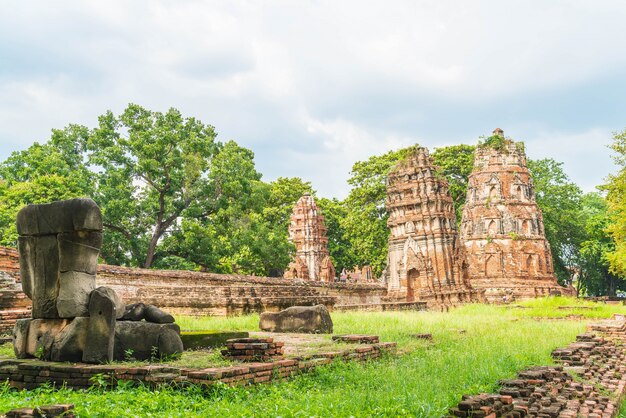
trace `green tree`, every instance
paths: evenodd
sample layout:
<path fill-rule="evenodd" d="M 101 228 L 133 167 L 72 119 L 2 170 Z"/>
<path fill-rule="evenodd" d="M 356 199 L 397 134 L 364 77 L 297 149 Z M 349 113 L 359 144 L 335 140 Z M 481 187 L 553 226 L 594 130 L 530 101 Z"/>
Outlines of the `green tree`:
<path fill-rule="evenodd" d="M 348 211 L 345 203 L 335 198 L 332 199 L 322 198 L 317 200 L 317 204 L 321 211 L 325 219 L 325 224 L 327 228 L 328 246 L 329 254 L 338 276 L 343 269 L 350 270 L 357 266 L 357 259 L 350 242 L 346 236 L 346 232 L 343 225 L 343 220 L 347 217 Z"/>
<path fill-rule="evenodd" d="M 460 223 L 463 209 L 466 199 L 468 180 L 474 166 L 474 158 L 475 146 L 470 145 L 462 144 L 436 148 L 432 155 L 433 159 L 435 165 L 440 167 L 449 184 L 449 188 L 455 207 L 457 223 Z"/>
<path fill-rule="evenodd" d="M 626 277 L 626 129 L 621 132 L 615 132 L 613 135 L 613 142 L 610 147 L 614 151 L 613 158 L 619 169 L 617 173 L 609 176 L 606 184 L 601 187 L 607 192 L 608 211 L 610 219 L 607 229 L 614 242 L 615 248 L 607 254 L 611 272 L 621 277 Z"/>
<path fill-rule="evenodd" d="M 387 176 L 393 167 L 400 161 L 407 157 L 409 153 L 415 147 L 409 147 L 377 156 L 372 156 L 368 160 L 355 163 L 352 169 L 351 176 L 348 183 L 353 187 L 345 201 L 346 215 L 340 222 L 345 234 L 345 240 L 351 244 L 354 266 L 370 265 L 376 278 L 381 274 L 386 264 L 389 232 L 386 224 L 388 216 L 385 206 Z"/>
<path fill-rule="evenodd" d="M 204 124 L 193 118 L 183 118 L 179 111 L 173 108 L 164 113 L 151 111 L 131 103 L 119 117 L 109 112 L 99 117 L 99 125 L 89 136 L 86 146 L 89 164 L 95 168 L 96 189 L 94 199 L 102 209 L 107 232 L 101 253 L 106 261 L 121 264 L 141 265 L 146 268 L 152 267 L 159 243 L 164 236 L 187 211 L 195 212 L 204 200 L 210 183 L 208 177 L 209 165 L 218 148 L 215 139 L 216 134 L 212 126 Z"/>
<path fill-rule="evenodd" d="M 582 197 L 581 214 L 584 220 L 584 225 L 585 240 L 581 243 L 579 257 L 577 265 L 578 271 L 577 287 L 580 294 L 595 296 L 607 295 L 612 296 L 616 295 L 617 290 L 626 290 L 626 281 L 609 271 L 609 261 L 607 256 L 615 249 L 615 245 L 607 230 L 610 220 L 608 216 L 607 203 L 603 196 L 598 193 L 587 193 Z"/>
<path fill-rule="evenodd" d="M 239 146 L 232 140 L 222 146 L 211 162 L 208 177 L 209 181 L 203 201 L 194 212 L 189 211 L 176 230 L 165 240 L 163 262 L 185 265 L 187 261 L 199 266 L 202 270 L 223 273 L 267 275 L 280 275 L 290 260 L 293 246 L 288 240 L 287 229 L 291 208 L 304 191 L 310 191 L 310 185 L 298 179 L 281 179 L 269 184 L 261 182 L 261 174 L 256 171 L 253 152 L 248 149 Z"/>
<path fill-rule="evenodd" d="M 580 246 L 585 238 L 583 221 L 580 210 L 582 195 L 581 189 L 567 177 L 563 169 L 563 164 L 552 159 L 542 159 L 540 160 L 529 160 L 528 165 L 531 172 L 535 188 L 536 201 L 542 212 L 544 221 L 546 237 L 551 246 L 554 269 L 560 283 L 565 284 L 571 283 L 572 273 L 569 267 L 575 266 Z"/>
<path fill-rule="evenodd" d="M 51 140 L 45 144 L 35 143 L 26 150 L 13 152 L 5 161 L 0 164 L 0 245 L 16 246 L 17 234 L 15 226 L 16 213 L 24 206 L 30 204 L 48 203 L 57 200 L 89 196 L 93 192 L 92 179 L 92 174 L 83 164 L 82 150 L 84 146 L 87 133 L 85 128 L 75 125 L 71 125 L 63 130 L 53 130 Z"/>

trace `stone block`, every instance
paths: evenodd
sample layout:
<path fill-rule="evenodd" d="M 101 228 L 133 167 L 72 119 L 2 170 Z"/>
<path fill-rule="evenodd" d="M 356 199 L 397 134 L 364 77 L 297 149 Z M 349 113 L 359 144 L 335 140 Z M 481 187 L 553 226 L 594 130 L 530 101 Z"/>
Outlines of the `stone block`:
<path fill-rule="evenodd" d="M 24 292 L 33 300 L 33 307 L 32 314 L 33 318 L 58 318 L 58 313 L 56 309 L 56 299 L 58 295 L 59 279 L 58 258 L 58 245 L 56 236 L 27 237 L 19 237 L 20 261 L 20 268 Z"/>
<path fill-rule="evenodd" d="M 312 307 L 304 306 L 297 306 L 291 307 L 277 313 L 265 312 L 261 314 L 259 328 L 264 331 L 279 332 L 304 333 L 332 333 L 333 327 L 333 323 L 327 308 L 323 305 L 317 305 Z"/>
<path fill-rule="evenodd" d="M 121 299 L 114 290 L 110 288 L 105 286 L 101 286 L 96 289 L 96 291 L 103 295 L 105 295 L 113 301 L 115 308 L 115 313 L 116 319 L 120 319 L 123 315 L 125 311 L 125 305 Z"/>
<path fill-rule="evenodd" d="M 59 291 L 56 304 L 58 315 L 62 318 L 71 318 L 84 316 L 88 316 L 89 312 L 89 306 L 90 294 L 95 288 L 96 282 L 96 278 L 95 274 L 88 274 L 83 272 L 71 271 L 60 273 L 59 282 Z"/>
<path fill-rule="evenodd" d="M 76 317 L 68 325 L 55 336 L 50 353 L 50 361 L 58 361 L 81 362 L 86 345 L 90 319 L 87 317 Z"/>
<path fill-rule="evenodd" d="M 87 332 L 87 340 L 82 359 L 86 363 L 103 363 L 113 361 L 114 342 L 116 315 L 116 309 L 115 302 L 107 291 L 102 291 L 102 289 L 111 290 L 107 288 L 98 288 L 91 293 L 89 305 L 89 324 Z"/>
<path fill-rule="evenodd" d="M 20 236 L 33 236 L 50 235 L 65 232 L 71 232 L 80 230 L 91 231 L 101 231 L 103 228 L 101 212 L 96 203 L 90 199 L 70 199 L 72 200 L 59 201 L 47 204 L 29 205 L 18 212 L 17 219 L 17 231 Z"/>
<path fill-rule="evenodd" d="M 59 334 L 63 331 L 71 321 L 67 319 L 33 319 L 31 320 L 22 320 L 19 325 L 23 329 L 20 329 L 20 338 L 23 338 L 24 334 L 25 323 L 28 322 L 28 328 L 25 333 L 26 339 L 18 344 L 16 339 L 14 346 L 14 350 L 18 358 L 36 357 L 45 360 L 50 360 L 52 350 L 55 338 Z"/>
<path fill-rule="evenodd" d="M 25 358 L 29 357 L 27 350 L 27 346 L 28 332 L 32 319 L 28 318 L 29 319 L 19 319 L 17 320 L 13 330 L 13 335 L 14 353 L 17 358 Z"/>
<path fill-rule="evenodd" d="M 74 271 L 95 275 L 97 268 L 97 262 L 102 242 L 102 233 L 99 231 L 88 231 L 81 230 L 77 231 L 67 232 L 58 234 L 60 263 L 59 267 L 61 272 Z"/>
<path fill-rule="evenodd" d="M 117 321 L 115 331 L 115 337 L 114 360 L 123 360 L 128 356 L 140 360 L 146 360 L 155 357 L 159 358 L 175 356 L 183 352 L 183 346 L 180 336 L 180 327 L 176 324 L 159 324 L 146 322 L 124 321 Z"/>

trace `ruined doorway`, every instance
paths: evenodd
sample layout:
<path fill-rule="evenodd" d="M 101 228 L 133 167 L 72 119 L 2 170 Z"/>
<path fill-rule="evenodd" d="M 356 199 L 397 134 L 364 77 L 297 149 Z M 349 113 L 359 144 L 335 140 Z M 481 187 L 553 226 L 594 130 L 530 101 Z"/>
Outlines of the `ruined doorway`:
<path fill-rule="evenodd" d="M 407 302 L 411 302 L 415 301 L 415 290 L 416 284 L 419 279 L 419 273 L 417 269 L 410 269 L 407 274 Z"/>

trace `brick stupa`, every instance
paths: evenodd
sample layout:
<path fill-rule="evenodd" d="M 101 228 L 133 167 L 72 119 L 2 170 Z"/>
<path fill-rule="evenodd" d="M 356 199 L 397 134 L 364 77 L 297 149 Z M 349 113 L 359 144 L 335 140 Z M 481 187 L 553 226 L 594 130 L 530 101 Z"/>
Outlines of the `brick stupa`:
<path fill-rule="evenodd" d="M 538 297 L 551 294 L 568 294 L 570 290 L 562 287 L 557 283 L 553 268 L 550 247 L 545 235 L 542 213 L 536 202 L 533 182 L 527 166 L 523 143 L 505 139 L 502 129 L 496 129 L 493 136 L 477 146 L 475 154 L 474 168 L 469 178 L 466 201 L 460 227 L 462 240 L 465 246 L 471 286 L 478 289 L 484 289 L 486 299 L 491 302 L 507 302 L 512 300 Z"/>
<path fill-rule="evenodd" d="M 296 245 L 296 252 L 294 260 L 290 263 L 284 275 L 285 278 L 295 278 L 328 282 L 335 281 L 335 270 L 327 250 L 328 239 L 326 235 L 327 231 L 323 217 L 318 209 L 314 199 L 310 194 L 305 193 L 298 201 L 294 207 L 289 228 L 290 240 Z"/>
<path fill-rule="evenodd" d="M 390 230 L 388 257 L 388 264 L 384 276 L 390 294 L 394 294 L 407 301 L 425 301 L 430 305 L 452 305 L 479 299 L 480 295 L 469 286 L 463 247 L 460 243 L 456 226 L 454 205 L 448 187 L 448 182 L 436 170 L 426 148 L 415 147 L 414 151 L 394 168 L 388 177 L 386 206 L 389 213 L 388 226 Z"/>

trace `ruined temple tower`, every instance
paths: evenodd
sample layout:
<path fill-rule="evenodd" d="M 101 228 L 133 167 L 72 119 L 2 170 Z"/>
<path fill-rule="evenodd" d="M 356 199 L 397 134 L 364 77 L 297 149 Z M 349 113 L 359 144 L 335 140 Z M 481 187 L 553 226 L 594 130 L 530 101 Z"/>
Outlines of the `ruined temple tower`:
<path fill-rule="evenodd" d="M 388 226 L 391 230 L 389 241 L 388 264 L 384 276 L 390 294 L 395 294 L 407 301 L 421 300 L 433 304 L 452 304 L 477 300 L 478 294 L 470 288 L 464 261 L 464 252 L 458 238 L 453 201 L 448 189 L 448 182 L 436 170 L 426 148 L 416 147 L 410 155 L 396 166 L 388 176 L 386 208 L 389 213 Z"/>
<path fill-rule="evenodd" d="M 491 137 L 476 147 L 474 168 L 469 178 L 467 197 L 460 228 L 462 240 L 466 250 L 471 285 L 478 289 L 484 289 L 486 300 L 493 302 L 505 302 L 513 299 L 528 298 L 557 293 L 567 293 L 568 289 L 559 286 L 555 278 L 550 247 L 545 236 L 542 214 L 535 200 L 534 186 L 527 166 L 523 143 L 505 139 L 502 129 L 496 129 Z"/>
<path fill-rule="evenodd" d="M 324 223 L 324 218 L 320 213 L 313 197 L 306 192 L 298 201 L 294 207 L 289 228 L 290 239 L 296 246 L 295 258 L 289 265 L 284 275 L 285 278 L 296 278 L 330 282 L 335 281 L 335 269 L 330 259 L 327 247 L 328 239 L 326 235 L 327 229 Z"/>

